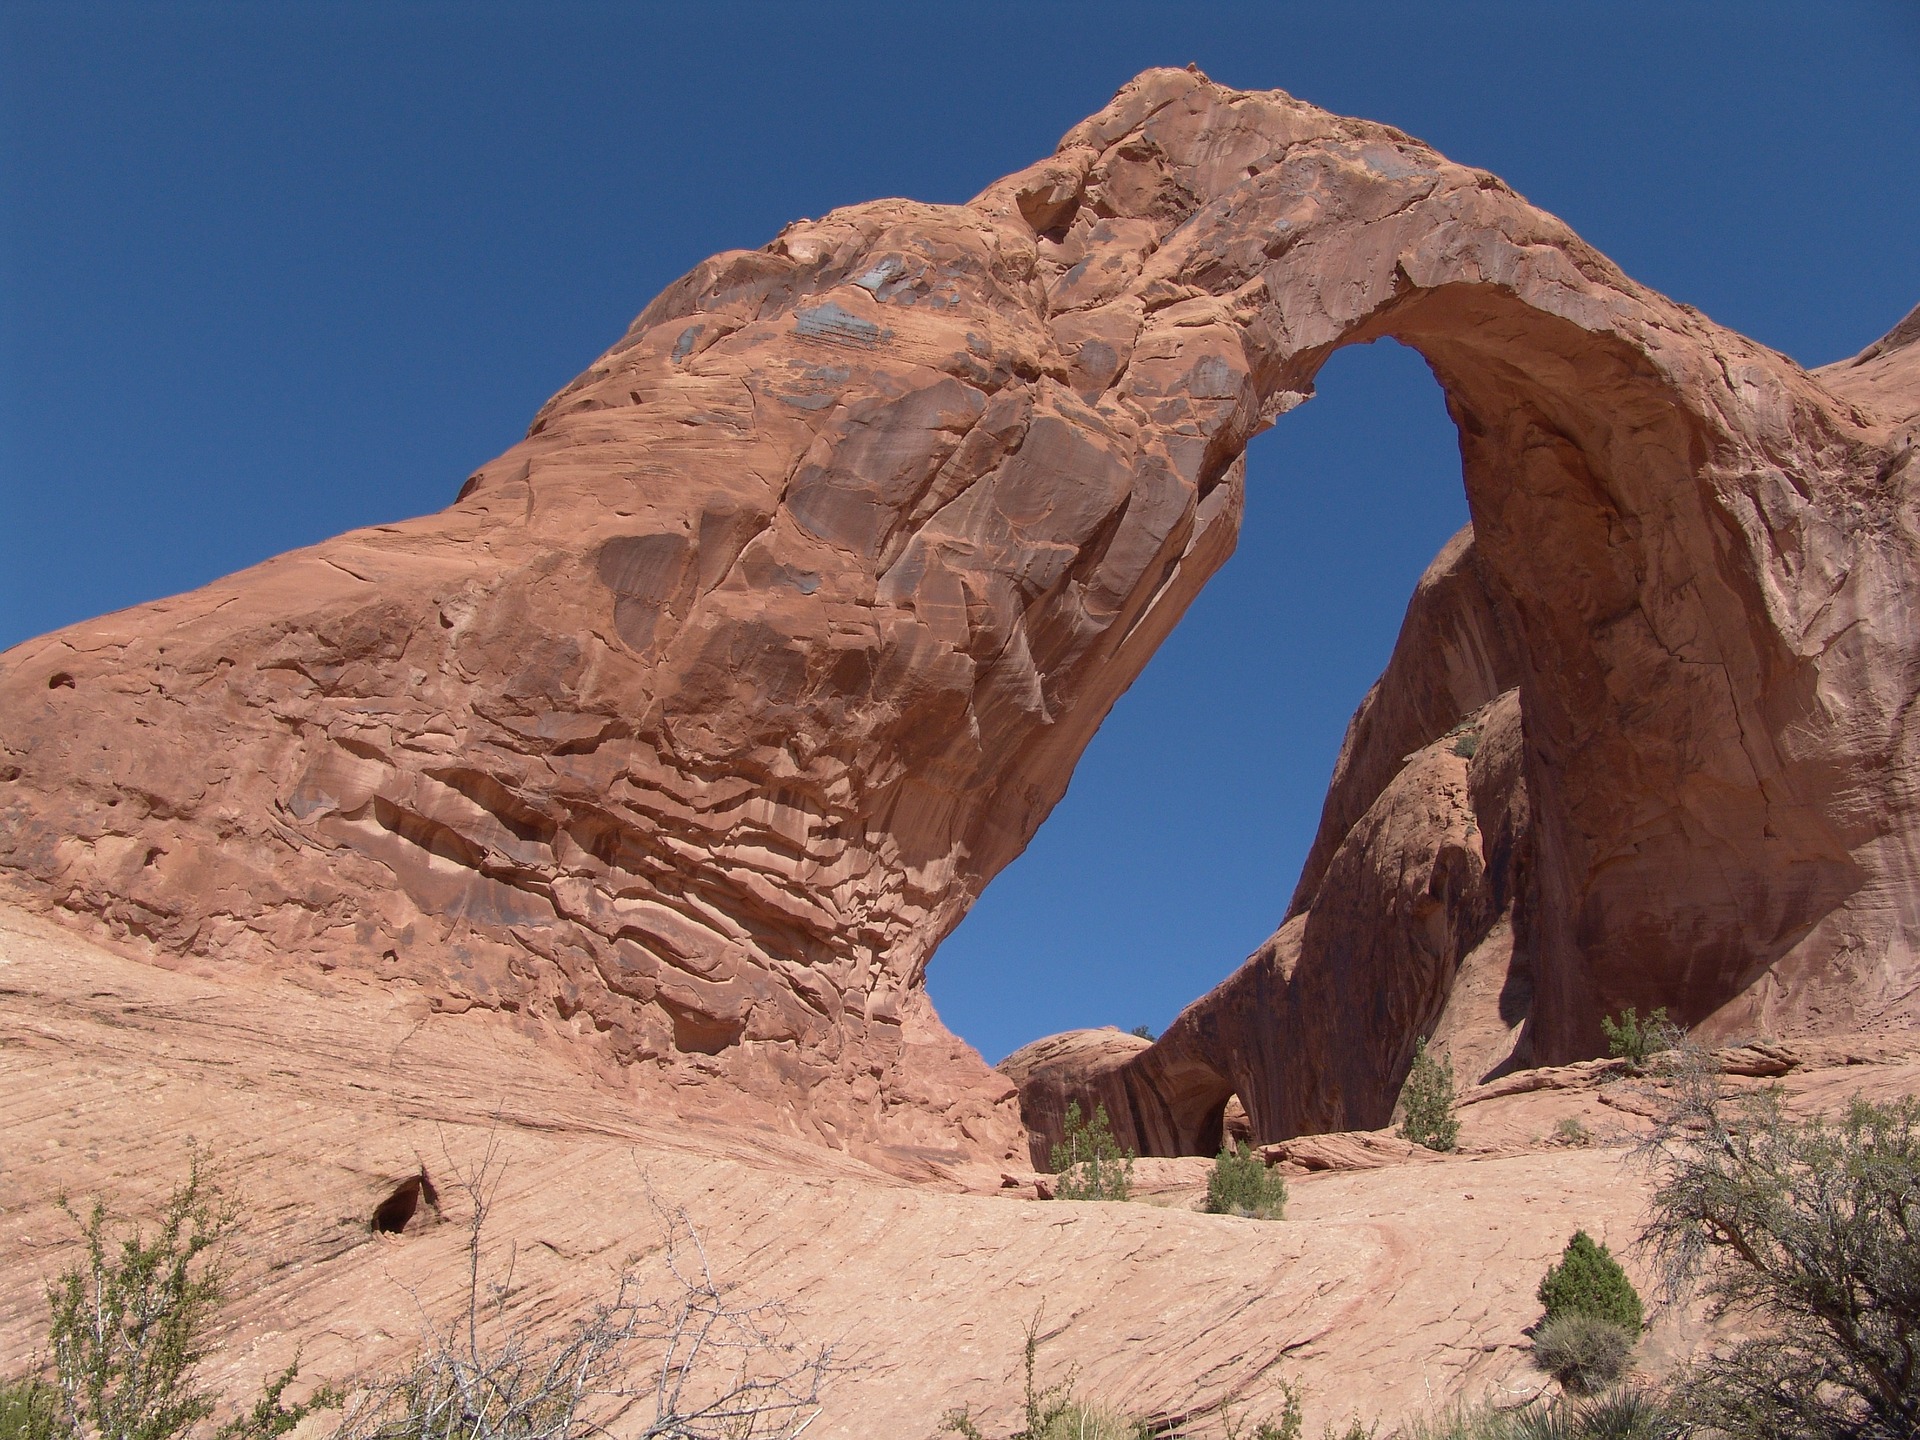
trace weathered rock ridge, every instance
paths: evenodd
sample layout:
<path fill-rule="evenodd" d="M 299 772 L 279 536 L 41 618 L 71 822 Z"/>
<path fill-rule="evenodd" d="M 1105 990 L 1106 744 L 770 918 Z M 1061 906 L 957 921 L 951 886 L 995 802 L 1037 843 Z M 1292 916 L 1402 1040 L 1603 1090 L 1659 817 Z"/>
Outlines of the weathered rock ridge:
<path fill-rule="evenodd" d="M 1263 1139 L 1303 1127 L 1366 1128 L 1473 945 L 1492 944 L 1521 878 L 1529 1054 L 1553 1062 L 1595 1052 L 1604 1009 L 1664 1005 L 1690 1024 L 1786 1034 L 1895 1024 L 1913 1018 L 1916 915 L 1914 336 L 1817 375 L 1640 286 L 1508 187 L 1389 128 L 1170 70 L 1138 78 L 1043 160 L 958 207 L 883 200 L 791 226 L 763 250 L 718 255 L 669 289 L 438 516 L 352 533 L 200 589 L 32 641 L 0 656 L 0 874 L 27 903 L 167 953 L 276 964 L 293 956 L 597 1041 L 610 1062 L 657 1071 L 700 1106 L 732 1103 L 830 1142 L 907 1159 L 1018 1148 L 1010 1085 L 940 1029 L 920 986 L 932 950 L 1049 813 L 1091 733 L 1235 542 L 1247 439 L 1304 398 L 1333 348 L 1392 335 L 1426 356 L 1460 429 L 1474 585 L 1503 623 L 1501 646 L 1459 648 L 1457 675 L 1415 655 L 1357 722 L 1293 916 L 1268 948 L 1146 1057 L 1170 1065 L 1187 1044 L 1243 1098 Z M 1471 710 L 1485 733 L 1471 763 L 1430 733 Z"/>

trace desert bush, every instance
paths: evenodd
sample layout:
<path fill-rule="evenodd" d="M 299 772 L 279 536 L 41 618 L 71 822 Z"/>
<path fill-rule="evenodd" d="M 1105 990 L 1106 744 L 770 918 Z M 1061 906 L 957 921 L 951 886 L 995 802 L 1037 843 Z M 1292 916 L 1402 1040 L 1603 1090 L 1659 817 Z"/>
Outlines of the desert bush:
<path fill-rule="evenodd" d="M 1657 1182 L 1643 1241 L 1658 1258 L 1670 1293 L 1701 1283 L 1715 1312 L 1738 1315 L 1754 1333 L 1680 1375 L 1673 1388 L 1673 1407 L 1687 1423 L 1738 1440 L 1783 1436 L 1883 1440 L 1920 1432 L 1920 1100 L 1875 1104 L 1858 1098 L 1838 1121 L 1792 1118 L 1775 1090 L 1731 1099 L 1707 1055 L 1688 1047 L 1676 1063 L 1672 1105 L 1646 1144 Z"/>
<path fill-rule="evenodd" d="M 1400 1096 L 1403 1118 L 1398 1132 L 1403 1138 L 1436 1151 L 1449 1152 L 1456 1147 L 1460 1126 L 1453 1113 L 1455 1101 L 1453 1072 L 1450 1061 L 1436 1061 L 1422 1042 L 1418 1042 L 1414 1059 Z"/>
<path fill-rule="evenodd" d="M 1408 1422 L 1395 1432 L 1392 1440 L 1510 1440 L 1512 1416 L 1487 1403 L 1472 1405 L 1458 1403 L 1445 1410 Z"/>
<path fill-rule="evenodd" d="M 1533 1341 L 1533 1360 L 1544 1371 L 1552 1375 L 1570 1394 L 1592 1395 L 1615 1384 L 1625 1375 L 1637 1337 L 1613 1321 L 1572 1309 L 1545 1321 L 1536 1330 Z"/>
<path fill-rule="evenodd" d="M 1070 1369 L 1062 1381 L 1044 1387 L 1036 1379 L 1044 1307 L 1033 1316 L 1025 1331 L 1023 1350 L 1023 1427 L 1008 1440 L 1150 1440 L 1156 1431 L 1152 1423 L 1098 1408 L 1076 1394 L 1077 1370 Z M 950 1410 L 942 1419 L 940 1431 L 959 1435 L 964 1440 L 989 1440 L 967 1407 Z"/>
<path fill-rule="evenodd" d="M 12 1382 L 0 1382 L 0 1440 L 55 1440 L 56 1393 L 51 1385 L 37 1378 L 28 1378 Z"/>
<path fill-rule="evenodd" d="M 1557 1142 L 1567 1146 L 1584 1147 L 1592 1144 L 1593 1134 L 1578 1116 L 1566 1116 L 1557 1121 L 1554 1128 L 1553 1137 Z"/>
<path fill-rule="evenodd" d="M 1537 1297 L 1545 1310 L 1544 1323 L 1577 1313 L 1612 1323 L 1636 1340 L 1643 1328 L 1643 1302 L 1623 1269 L 1606 1246 L 1595 1242 L 1581 1229 L 1570 1239 L 1559 1262 L 1549 1267 L 1538 1286 Z"/>
<path fill-rule="evenodd" d="M 1265 1220 L 1283 1219 L 1287 1197 L 1285 1178 L 1269 1167 L 1247 1144 L 1237 1145 L 1225 1144 L 1215 1159 L 1209 1178 L 1204 1207 L 1207 1213 L 1232 1215 Z"/>
<path fill-rule="evenodd" d="M 1611 1057 L 1627 1060 L 1634 1069 L 1643 1069 L 1651 1055 L 1673 1050 L 1685 1036 L 1684 1030 L 1670 1019 L 1664 1007 L 1655 1008 L 1644 1020 L 1637 1018 L 1634 1007 L 1626 1007 L 1617 1020 L 1603 1016 L 1601 1022 Z"/>
<path fill-rule="evenodd" d="M 65 1270 L 48 1292 L 53 1401 L 47 1431 L 59 1440 L 172 1440 L 199 1432 L 219 1407 L 219 1397 L 201 1386 L 197 1371 L 209 1352 L 211 1325 L 228 1296 L 228 1277 L 215 1253 L 234 1231 L 237 1215 L 195 1152 L 186 1179 L 170 1196 L 152 1238 L 136 1227 L 111 1232 L 104 1205 L 97 1201 L 84 1219 L 62 1197 L 61 1206 L 80 1228 L 85 1256 Z M 284 1399 L 298 1374 L 298 1359 L 265 1383 L 260 1398 L 212 1431 L 217 1440 L 276 1440 L 312 1412 L 339 1404 L 338 1394 L 324 1387 L 302 1402 L 290 1405 Z"/>
<path fill-rule="evenodd" d="M 1151 1435 L 1151 1430 L 1126 1416 L 1099 1409 L 1079 1400 L 1072 1400 L 1060 1409 L 1042 1430 L 1034 1434 L 1033 1440 L 1142 1440 Z"/>
<path fill-rule="evenodd" d="M 1598 1397 L 1577 1401 L 1564 1398 L 1534 1403 L 1517 1410 L 1503 1410 L 1490 1403 L 1457 1406 L 1437 1416 L 1412 1423 L 1399 1431 L 1394 1440 L 1667 1440 L 1680 1432 L 1657 1400 L 1642 1392 L 1622 1388 Z"/>
<path fill-rule="evenodd" d="M 1097 1104 L 1090 1120 L 1085 1119 L 1078 1101 L 1070 1102 L 1065 1116 L 1063 1141 L 1051 1149 L 1050 1166 L 1056 1175 L 1055 1194 L 1057 1199 L 1070 1200 L 1127 1201 L 1130 1197 L 1134 1151 L 1121 1148 L 1113 1136 L 1105 1106 Z"/>
<path fill-rule="evenodd" d="M 1283 1380 L 1279 1382 L 1281 1401 L 1279 1412 L 1256 1419 L 1244 1420 L 1231 1402 L 1222 1406 L 1221 1415 L 1223 1440 L 1301 1440 L 1303 1432 L 1303 1391 L 1291 1382 Z M 1333 1435 L 1329 1426 L 1328 1435 Z"/>
<path fill-rule="evenodd" d="M 1563 1403 L 1559 1408 L 1569 1410 L 1571 1432 L 1576 1440 L 1665 1440 L 1679 1433 L 1677 1424 L 1661 1402 L 1648 1392 L 1623 1388 L 1568 1406 Z M 1517 1435 L 1514 1440 L 1527 1440 Z"/>
<path fill-rule="evenodd" d="M 1153 1042 L 1158 1038 L 1149 1025 L 1143 1023 L 1132 1027 L 1128 1034 Z"/>
<path fill-rule="evenodd" d="M 622 1417 L 621 1433 L 637 1440 L 793 1440 L 817 1418 L 824 1384 L 837 1369 L 832 1346 L 807 1347 L 788 1338 L 789 1318 L 779 1303 L 744 1304 L 715 1281 L 699 1236 L 684 1213 L 648 1196 L 662 1233 L 667 1294 L 650 1298 L 634 1261 L 615 1272 L 610 1297 L 553 1329 L 506 1311 L 512 1288 L 512 1247 L 502 1265 L 486 1230 L 500 1171 L 492 1145 L 476 1164 L 452 1170 L 469 1209 L 464 1305 L 449 1322 L 428 1327 L 416 1358 L 401 1374 L 363 1388 L 332 1440 L 598 1440 L 615 1414 Z M 635 1415 L 651 1399 L 654 1418 Z"/>

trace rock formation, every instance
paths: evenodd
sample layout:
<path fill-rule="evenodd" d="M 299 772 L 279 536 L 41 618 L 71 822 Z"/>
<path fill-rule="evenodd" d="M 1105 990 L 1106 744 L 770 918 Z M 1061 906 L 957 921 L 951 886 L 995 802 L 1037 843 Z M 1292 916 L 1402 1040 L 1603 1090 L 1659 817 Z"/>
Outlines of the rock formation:
<path fill-rule="evenodd" d="M 1193 1052 L 1245 1102 L 1257 1136 L 1378 1124 L 1411 1048 L 1466 972 L 1526 971 L 1526 1051 L 1541 1062 L 1594 1054 L 1604 1010 L 1661 1005 L 1712 1032 L 1859 1029 L 1913 1018 L 1916 914 L 1914 408 L 1912 323 L 1852 365 L 1815 374 L 1632 282 L 1551 215 L 1395 130 L 1179 71 L 1150 71 L 1065 137 L 1055 154 L 958 207 L 883 200 L 793 225 L 762 250 L 720 254 L 671 287 L 440 515 L 349 534 L 200 589 L 29 642 L 0 657 L 0 870 L 29 904 L 168 953 L 342 970 L 594 1040 L 610 1061 L 837 1144 L 901 1156 L 1017 1149 L 1010 1088 L 940 1028 L 920 985 L 932 950 L 1049 813 L 1091 733 L 1235 542 L 1247 439 L 1304 398 L 1333 348 L 1392 335 L 1426 356 L 1459 428 L 1473 534 L 1427 587 L 1451 659 L 1411 653 L 1357 721 L 1293 916 L 1259 956 L 1134 1064 L 1174 1068 Z M 1470 711 L 1481 747 L 1470 759 L 1443 738 Z"/>
<path fill-rule="evenodd" d="M 796 1342 L 838 1341 L 845 1361 L 807 1438 L 933 1440 L 943 1414 L 965 1403 L 989 1436 L 1021 1428 L 1023 1328 L 1046 1297 L 1040 1384 L 1078 1370 L 1082 1396 L 1141 1415 L 1179 1416 L 1235 1397 L 1241 1421 L 1279 1410 L 1283 1381 L 1307 1393 L 1306 1435 L 1357 1417 L 1381 1432 L 1453 1402 L 1497 1393 L 1509 1405 L 1543 1385 L 1527 1346 L 1539 1276 L 1577 1226 L 1609 1241 L 1650 1288 L 1632 1248 L 1650 1177 L 1616 1146 L 1640 1131 L 1657 1089 L 1597 1062 L 1513 1075 L 1465 1096 L 1461 1153 L 1437 1158 L 1382 1134 L 1316 1136 L 1272 1148 L 1291 1180 L 1285 1224 L 1197 1214 L 1208 1161 L 1142 1160 L 1134 1177 L 1150 1204 L 1042 1203 L 987 1171 L 988 1194 L 899 1179 L 846 1154 L 757 1128 L 678 1123 L 593 1072 L 586 1047 L 542 1044 L 501 1011 L 433 1012 L 421 993 L 361 985 L 315 994 L 301 977 L 239 966 L 217 975 L 175 973 L 124 957 L 0 904 L 0 1087 L 9 1141 L 0 1199 L 0 1375 L 26 1375 L 45 1358 L 47 1287 L 82 1250 L 57 1197 L 150 1221 L 200 1143 L 241 1204 L 232 1289 L 203 1377 L 216 1392 L 248 1397 L 299 1353 L 302 1385 L 392 1371 L 409 1360 L 424 1323 L 445 1324 L 464 1306 L 470 1201 L 457 1173 L 491 1151 L 498 1162 L 488 1275 L 513 1265 L 510 1322 L 553 1327 L 606 1299 L 622 1258 L 642 1255 L 644 1279 L 659 1280 L 660 1203 L 685 1207 L 729 1296 L 785 1305 Z M 1841 1110 L 1856 1091 L 1884 1100 L 1920 1089 L 1920 1035 L 1772 1046 L 1735 1070 L 1783 1085 L 1796 1112 Z M 1703 1332 L 1681 1309 L 1662 1307 L 1640 1357 L 1650 1380 Z M 424 1167 L 439 1192 L 395 1233 L 377 1233 L 372 1220 Z M 1592 1144 L 1556 1140 L 1556 1124 L 1576 1119 Z M 1219 1437 L 1217 1416 L 1187 1434 Z"/>

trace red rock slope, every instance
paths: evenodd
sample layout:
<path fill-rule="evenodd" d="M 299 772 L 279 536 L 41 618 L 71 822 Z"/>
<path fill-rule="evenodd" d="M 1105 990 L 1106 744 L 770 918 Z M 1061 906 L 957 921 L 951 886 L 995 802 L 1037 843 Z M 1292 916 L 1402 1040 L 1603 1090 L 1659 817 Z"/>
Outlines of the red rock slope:
<path fill-rule="evenodd" d="M 188 974 L 130 960 L 0 905 L 0 1256 L 0 1375 L 20 1375 L 45 1356 L 46 1286 L 79 1256 L 76 1227 L 54 1204 L 61 1193 L 148 1221 L 185 1170 L 190 1143 L 208 1147 L 242 1210 L 232 1305 L 222 1313 L 206 1378 L 226 1393 L 245 1396 L 299 1352 L 307 1382 L 399 1367 L 427 1324 L 456 1315 L 466 1274 L 466 1205 L 449 1172 L 494 1149 L 503 1167 L 490 1231 L 496 1279 L 511 1260 L 513 1323 L 549 1328 L 607 1298 L 616 1266 L 637 1254 L 648 1285 L 662 1281 L 655 1198 L 685 1208 L 732 1299 L 788 1305 L 797 1341 L 837 1341 L 845 1364 L 809 1437 L 933 1439 L 947 1410 L 972 1404 L 990 1435 L 1019 1428 L 1022 1329 L 1044 1307 L 1043 1384 L 1078 1371 L 1083 1395 L 1140 1414 L 1178 1414 L 1238 1396 L 1241 1416 L 1278 1409 L 1282 1381 L 1308 1388 L 1307 1434 L 1353 1415 L 1391 1425 L 1459 1397 L 1524 1398 L 1546 1384 L 1526 1358 L 1538 1278 L 1578 1226 L 1630 1254 L 1647 1180 L 1618 1147 L 1641 1123 L 1642 1087 L 1590 1066 L 1518 1076 L 1467 1097 L 1462 1155 L 1417 1158 L 1385 1136 L 1318 1137 L 1289 1147 L 1291 1200 L 1282 1224 L 1193 1213 L 1204 1161 L 1142 1161 L 1158 1204 L 1034 1203 L 1031 1188 L 982 1194 L 900 1180 L 846 1155 L 747 1126 L 677 1123 L 648 1104 L 632 1073 L 594 1074 L 581 1047 L 553 1045 L 494 1009 L 448 1014 L 419 989 L 358 976 L 197 965 Z M 1920 1056 L 1910 1038 L 1758 1056 L 1798 1106 L 1835 1110 L 1857 1089 L 1882 1097 L 1920 1087 Z M 399 1235 L 370 1233 L 373 1209 L 425 1164 L 445 1211 L 418 1210 Z M 1661 1313 L 1641 1359 L 1655 1374 L 1700 1332 L 1684 1316 Z M 1552 1144 L 1556 1121 L 1577 1116 L 1596 1140 L 1584 1149 Z M 1191 1432 L 1217 1438 L 1217 1415 Z"/>
<path fill-rule="evenodd" d="M 1525 779 L 1535 892 L 1529 1045 L 1541 1061 L 1592 1053 L 1603 1009 L 1663 1004 L 1691 1023 L 1792 1032 L 1896 1023 L 1913 1012 L 1916 832 L 1913 464 L 1894 349 L 1860 371 L 1816 376 L 1642 287 L 1490 175 L 1456 165 L 1394 130 L 1178 71 L 1152 71 L 1067 136 L 1055 154 L 958 207 L 885 200 L 791 226 L 763 250 L 718 255 L 671 288 L 440 515 L 350 534 L 192 592 L 31 641 L 0 657 L 0 869 L 27 904 L 166 953 L 314 964 L 419 984 L 444 1007 L 486 1006 L 591 1043 L 609 1060 L 843 1146 L 997 1154 L 1019 1147 L 1010 1089 L 941 1032 L 920 987 L 932 949 L 1049 812 L 1093 729 L 1234 544 L 1246 439 L 1303 398 L 1333 348 L 1391 334 L 1426 355 L 1459 425 L 1481 584 L 1514 623 L 1520 711 L 1501 752 Z M 1447 987 L 1380 934 L 1360 962 L 1320 967 L 1249 999 L 1237 1085 L 1263 1135 L 1375 1110 L 1413 1033 Z M 1386 881 L 1394 845 L 1432 846 L 1437 869 L 1396 892 L 1418 925 L 1493 873 L 1465 838 L 1475 779 L 1444 753 L 1392 778 L 1431 798 L 1414 834 L 1367 824 L 1383 769 L 1354 756 L 1339 812 L 1362 817 L 1331 852 L 1305 927 Z M 1330 1063 L 1276 1053 L 1274 1040 L 1335 1013 L 1368 1041 L 1357 1061 L 1328 1038 Z"/>

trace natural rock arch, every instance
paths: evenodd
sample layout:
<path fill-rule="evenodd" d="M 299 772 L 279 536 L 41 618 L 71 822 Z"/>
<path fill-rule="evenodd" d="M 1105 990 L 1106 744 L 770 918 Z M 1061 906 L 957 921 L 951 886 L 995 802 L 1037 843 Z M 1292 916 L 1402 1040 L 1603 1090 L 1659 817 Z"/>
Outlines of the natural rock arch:
<path fill-rule="evenodd" d="M 1526 809 L 1524 874 L 1449 831 L 1434 842 L 1432 884 L 1355 954 L 1351 923 L 1325 939 L 1329 876 L 1394 843 L 1391 824 L 1347 845 L 1403 771 L 1360 753 L 1344 761 L 1290 927 L 1144 1062 L 1230 1071 L 1261 1135 L 1377 1116 L 1470 947 L 1505 914 L 1529 928 L 1532 1055 L 1557 1060 L 1593 1050 L 1600 1012 L 1626 1002 L 1725 1027 L 1831 1028 L 1907 1014 L 1914 946 L 1913 617 L 1912 437 L 1899 346 L 1874 359 L 1857 396 L 1641 287 L 1509 188 L 1392 130 L 1174 70 L 1137 79 L 1044 160 L 956 208 L 881 201 L 792 226 L 764 250 L 718 255 L 671 288 L 440 515 L 347 535 L 190 593 L 28 642 L 5 655 L 4 874 L 33 901 L 169 948 L 270 961 L 289 954 L 424 985 L 444 1006 L 497 1005 L 665 1075 L 693 1098 L 769 1108 L 827 1141 L 902 1158 L 1018 1146 L 1006 1092 L 934 1020 L 920 986 L 932 950 L 1047 815 L 1091 733 L 1234 543 L 1247 438 L 1303 397 L 1333 348 L 1390 334 L 1428 358 L 1458 424 L 1488 630 L 1512 667 L 1504 787 L 1480 785 L 1487 808 Z"/>

